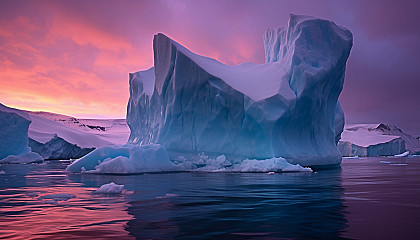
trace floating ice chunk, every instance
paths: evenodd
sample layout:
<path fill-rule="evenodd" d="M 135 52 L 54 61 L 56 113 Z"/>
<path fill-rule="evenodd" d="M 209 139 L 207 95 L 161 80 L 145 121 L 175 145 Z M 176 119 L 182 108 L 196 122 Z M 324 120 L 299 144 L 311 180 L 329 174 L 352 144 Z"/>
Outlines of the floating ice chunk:
<path fill-rule="evenodd" d="M 122 193 L 124 186 L 125 185 L 118 185 L 113 182 L 107 184 L 105 184 L 100 187 L 100 188 L 95 191 L 95 193 L 115 194 Z"/>
<path fill-rule="evenodd" d="M 0 170 L 0 174 L 6 174 L 6 172 L 2 170 Z"/>
<path fill-rule="evenodd" d="M 206 156 L 201 156 L 200 160 L 191 165 L 187 162 L 178 165 L 177 167 L 182 167 L 184 171 L 188 170 L 187 166 L 195 165 L 197 167 L 191 171 L 208 172 L 296 172 L 294 171 L 303 172 L 312 172 L 312 169 L 308 167 L 303 167 L 298 164 L 291 164 L 282 158 L 273 158 L 261 160 L 252 159 L 248 159 L 237 161 L 229 162 L 223 154 L 215 159 L 210 158 Z"/>
<path fill-rule="evenodd" d="M 276 172 L 312 172 L 312 169 L 307 167 L 303 167 L 298 164 L 294 165 L 289 163 L 283 158 L 272 158 L 263 160 L 247 159 L 240 163 L 234 165 L 226 171 L 241 172 L 271 172 L 269 171 Z"/>
<path fill-rule="evenodd" d="M 55 201 L 66 201 L 72 198 L 76 198 L 76 195 L 72 194 L 63 193 L 60 193 L 56 194 L 52 194 L 41 196 L 40 199 L 51 199 Z"/>
<path fill-rule="evenodd" d="M 380 161 L 380 163 L 388 164 L 392 162 L 386 161 Z"/>
<path fill-rule="evenodd" d="M 359 156 L 353 156 L 351 157 L 343 157 L 343 159 L 359 159 Z"/>
<path fill-rule="evenodd" d="M 298 164 L 294 165 L 289 163 L 283 158 L 273 158 L 262 160 L 248 159 L 237 161 L 229 161 L 224 154 L 215 158 L 211 158 L 202 153 L 194 160 L 188 160 L 184 157 L 180 157 L 176 160 L 177 164 L 171 162 L 166 151 L 161 145 L 155 144 L 139 146 L 127 144 L 128 145 L 106 147 L 97 149 L 82 158 L 77 160 L 67 167 L 67 171 L 74 172 L 112 174 L 128 174 L 150 172 L 181 171 L 223 172 L 279 172 L 298 171 L 311 172 L 311 169 L 303 167 Z"/>
<path fill-rule="evenodd" d="M 406 151 L 400 154 L 394 155 L 394 157 L 405 157 L 409 155 L 410 151 Z"/>
<path fill-rule="evenodd" d="M 180 195 L 176 194 L 166 193 L 168 194 L 163 195 L 165 196 L 160 196 L 156 197 L 157 199 L 168 198 L 177 197 Z"/>
<path fill-rule="evenodd" d="M 128 144 L 126 145 L 105 147 L 97 149 L 85 156 L 75 161 L 67 167 L 66 171 L 75 172 L 98 173 L 115 174 L 129 174 L 147 172 L 158 172 L 174 170 L 174 165 L 170 161 L 167 152 L 162 146 L 155 144 L 140 146 Z"/>
<path fill-rule="evenodd" d="M 41 163 L 45 160 L 38 154 L 33 152 L 27 152 L 27 153 L 20 155 L 10 155 L 0 160 L 1 165 L 2 164 L 6 163 L 11 164 L 18 164 L 37 163 Z"/>

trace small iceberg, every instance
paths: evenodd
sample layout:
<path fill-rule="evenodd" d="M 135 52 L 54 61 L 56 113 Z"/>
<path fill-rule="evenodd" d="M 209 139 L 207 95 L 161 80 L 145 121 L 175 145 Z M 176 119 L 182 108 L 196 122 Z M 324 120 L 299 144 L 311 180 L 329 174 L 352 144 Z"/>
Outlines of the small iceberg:
<path fill-rule="evenodd" d="M 125 185 L 118 185 L 113 182 L 110 183 L 106 184 L 105 184 L 100 187 L 100 188 L 95 191 L 95 193 L 110 194 L 118 194 L 122 193 L 124 186 Z"/>
<path fill-rule="evenodd" d="M 410 152 L 408 151 L 406 151 L 400 154 L 394 155 L 394 157 L 404 157 L 408 156 Z"/>
<path fill-rule="evenodd" d="M 355 155 L 357 156 L 341 157 L 344 159 L 359 159 L 359 156 Z"/>
<path fill-rule="evenodd" d="M 179 197 L 179 195 L 177 194 L 168 193 L 163 196 L 159 196 L 155 198 L 159 199 L 168 198 Z"/>
<path fill-rule="evenodd" d="M 390 164 L 392 162 L 388 161 L 380 161 L 380 163 L 386 164 Z"/>

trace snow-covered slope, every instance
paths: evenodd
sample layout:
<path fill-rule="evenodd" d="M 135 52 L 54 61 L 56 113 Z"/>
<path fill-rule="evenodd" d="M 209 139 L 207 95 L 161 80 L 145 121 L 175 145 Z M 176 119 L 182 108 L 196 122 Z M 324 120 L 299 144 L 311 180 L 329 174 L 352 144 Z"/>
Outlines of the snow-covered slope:
<path fill-rule="evenodd" d="M 126 144 L 130 133 L 130 129 L 129 129 L 125 119 L 80 119 L 73 117 L 54 113 L 44 112 L 34 112 L 26 111 L 31 116 L 37 116 L 58 122 L 68 127 L 75 129 L 79 131 L 86 132 L 93 134 L 113 144 Z"/>
<path fill-rule="evenodd" d="M 352 34 L 347 30 L 336 25 L 332 22 L 311 17 L 291 15 L 288 25 L 284 29 L 268 30 L 264 39 L 267 63 L 263 64 L 246 63 L 234 66 L 227 66 L 215 60 L 195 54 L 171 39 L 162 34 L 155 35 L 153 43 L 154 51 L 154 68 L 130 74 L 130 95 L 127 114 L 127 121 L 131 130 L 130 143 L 143 145 L 153 143 L 160 143 L 172 154 L 178 154 L 204 152 L 208 154 L 225 154 L 229 156 L 263 159 L 275 157 L 283 157 L 293 164 L 298 163 L 305 166 L 339 164 L 341 160 L 341 155 L 336 145 L 344 121 L 338 97 L 342 89 L 346 64 L 352 45 Z"/>
<path fill-rule="evenodd" d="M 43 161 L 42 157 L 37 154 L 30 151 L 31 150 L 28 146 L 28 128 L 31 123 L 31 119 L 28 114 L 19 110 L 11 108 L 5 106 L 0 103 L 0 163 L 20 163 L 41 162 Z"/>
<path fill-rule="evenodd" d="M 34 140 L 40 143 L 45 143 L 51 140 L 56 135 L 70 143 L 75 144 L 82 148 L 96 148 L 111 144 L 111 143 L 91 133 L 78 130 L 68 127 L 60 123 L 34 115 L 30 115 L 31 120 L 32 118 L 32 123 L 29 128 L 29 137 Z"/>
<path fill-rule="evenodd" d="M 29 145 L 33 151 L 38 153 L 46 159 L 60 159 L 79 158 L 85 155 L 94 149 L 115 144 L 121 144 L 126 142 L 129 134 L 128 129 L 124 119 L 77 119 L 73 117 L 51 113 L 43 112 L 27 112 L 32 120 L 32 123 L 29 128 Z"/>
<path fill-rule="evenodd" d="M 402 141 L 403 139 L 405 143 L 405 148 L 410 151 L 411 154 L 420 154 L 420 141 L 413 136 L 406 133 L 397 127 L 392 125 L 379 124 L 377 128 L 377 130 L 382 132 L 385 135 L 392 135 L 401 137 Z"/>
<path fill-rule="evenodd" d="M 41 161 L 44 159 L 59 159 L 80 158 L 95 149 L 98 148 L 115 144 L 126 144 L 129 134 L 129 129 L 124 119 L 77 119 L 73 117 L 53 113 L 24 111 L 7 107 L 0 104 L 0 158 L 2 163 L 10 162 L 17 163 L 22 162 Z M 2 159 L 10 155 L 17 155 L 22 157 L 10 157 Z"/>
<path fill-rule="evenodd" d="M 389 156 L 399 154 L 404 152 L 407 150 L 412 154 L 418 154 L 420 151 L 420 141 L 412 136 L 405 133 L 395 126 L 382 124 L 347 124 L 342 134 L 342 137 L 338 145 L 343 156 Z"/>

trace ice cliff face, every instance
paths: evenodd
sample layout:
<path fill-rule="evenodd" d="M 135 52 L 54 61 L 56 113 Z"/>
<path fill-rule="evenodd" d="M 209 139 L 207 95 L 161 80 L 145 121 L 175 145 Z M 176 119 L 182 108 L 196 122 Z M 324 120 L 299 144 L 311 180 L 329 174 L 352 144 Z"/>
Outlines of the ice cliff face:
<path fill-rule="evenodd" d="M 130 96 L 127 109 L 127 123 L 132 131 L 128 142 L 141 145 L 159 142 L 170 152 L 178 154 L 203 152 L 251 158 L 264 159 L 274 157 L 282 157 L 291 163 L 307 166 L 337 164 L 341 163 L 341 155 L 336 145 L 344 123 L 344 117 L 337 99 L 342 89 L 346 64 L 352 45 L 352 34 L 347 30 L 329 21 L 308 17 L 291 15 L 288 25 L 284 28 L 275 30 L 267 30 L 264 38 L 266 57 L 266 64 L 246 63 L 234 66 L 227 66 L 213 59 L 197 55 L 162 34 L 156 34 L 153 41 L 154 53 L 154 68 L 130 74 Z"/>
<path fill-rule="evenodd" d="M 20 111 L 16 109 L 10 108 L 0 104 L 0 163 L 19 163 L 42 162 L 43 160 L 41 156 L 35 153 L 31 152 L 31 150 L 28 146 L 28 129 L 31 122 L 29 115 L 24 112 Z"/>
<path fill-rule="evenodd" d="M 28 128 L 31 121 L 29 117 L 26 113 L 22 112 L 12 109 L 0 104 L 0 133 L 1 131 L 0 139 L 0 159 L 7 157 L 9 155 L 16 155 L 27 152 L 31 149 L 28 148 Z"/>

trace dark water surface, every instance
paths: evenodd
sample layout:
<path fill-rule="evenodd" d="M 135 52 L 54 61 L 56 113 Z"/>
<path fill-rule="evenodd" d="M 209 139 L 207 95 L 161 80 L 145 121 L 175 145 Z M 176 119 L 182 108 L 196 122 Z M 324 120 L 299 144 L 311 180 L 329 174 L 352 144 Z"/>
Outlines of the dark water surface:
<path fill-rule="evenodd" d="M 312 173 L 279 173 L 272 175 L 261 173 L 174 173 L 121 176 L 111 175 L 66 174 L 64 170 L 69 161 L 49 161 L 45 164 L 15 165 L 0 165 L 0 171 L 6 172 L 0 175 L 0 239 L 167 239 L 338 239 L 342 238 L 359 239 L 420 239 L 420 157 L 406 158 L 374 158 L 344 159 L 341 169 L 325 170 Z M 124 185 L 127 193 L 113 195 L 94 194 L 99 186 L 112 181 Z M 71 193 L 74 197 L 55 202 L 44 198 L 47 194 Z"/>

